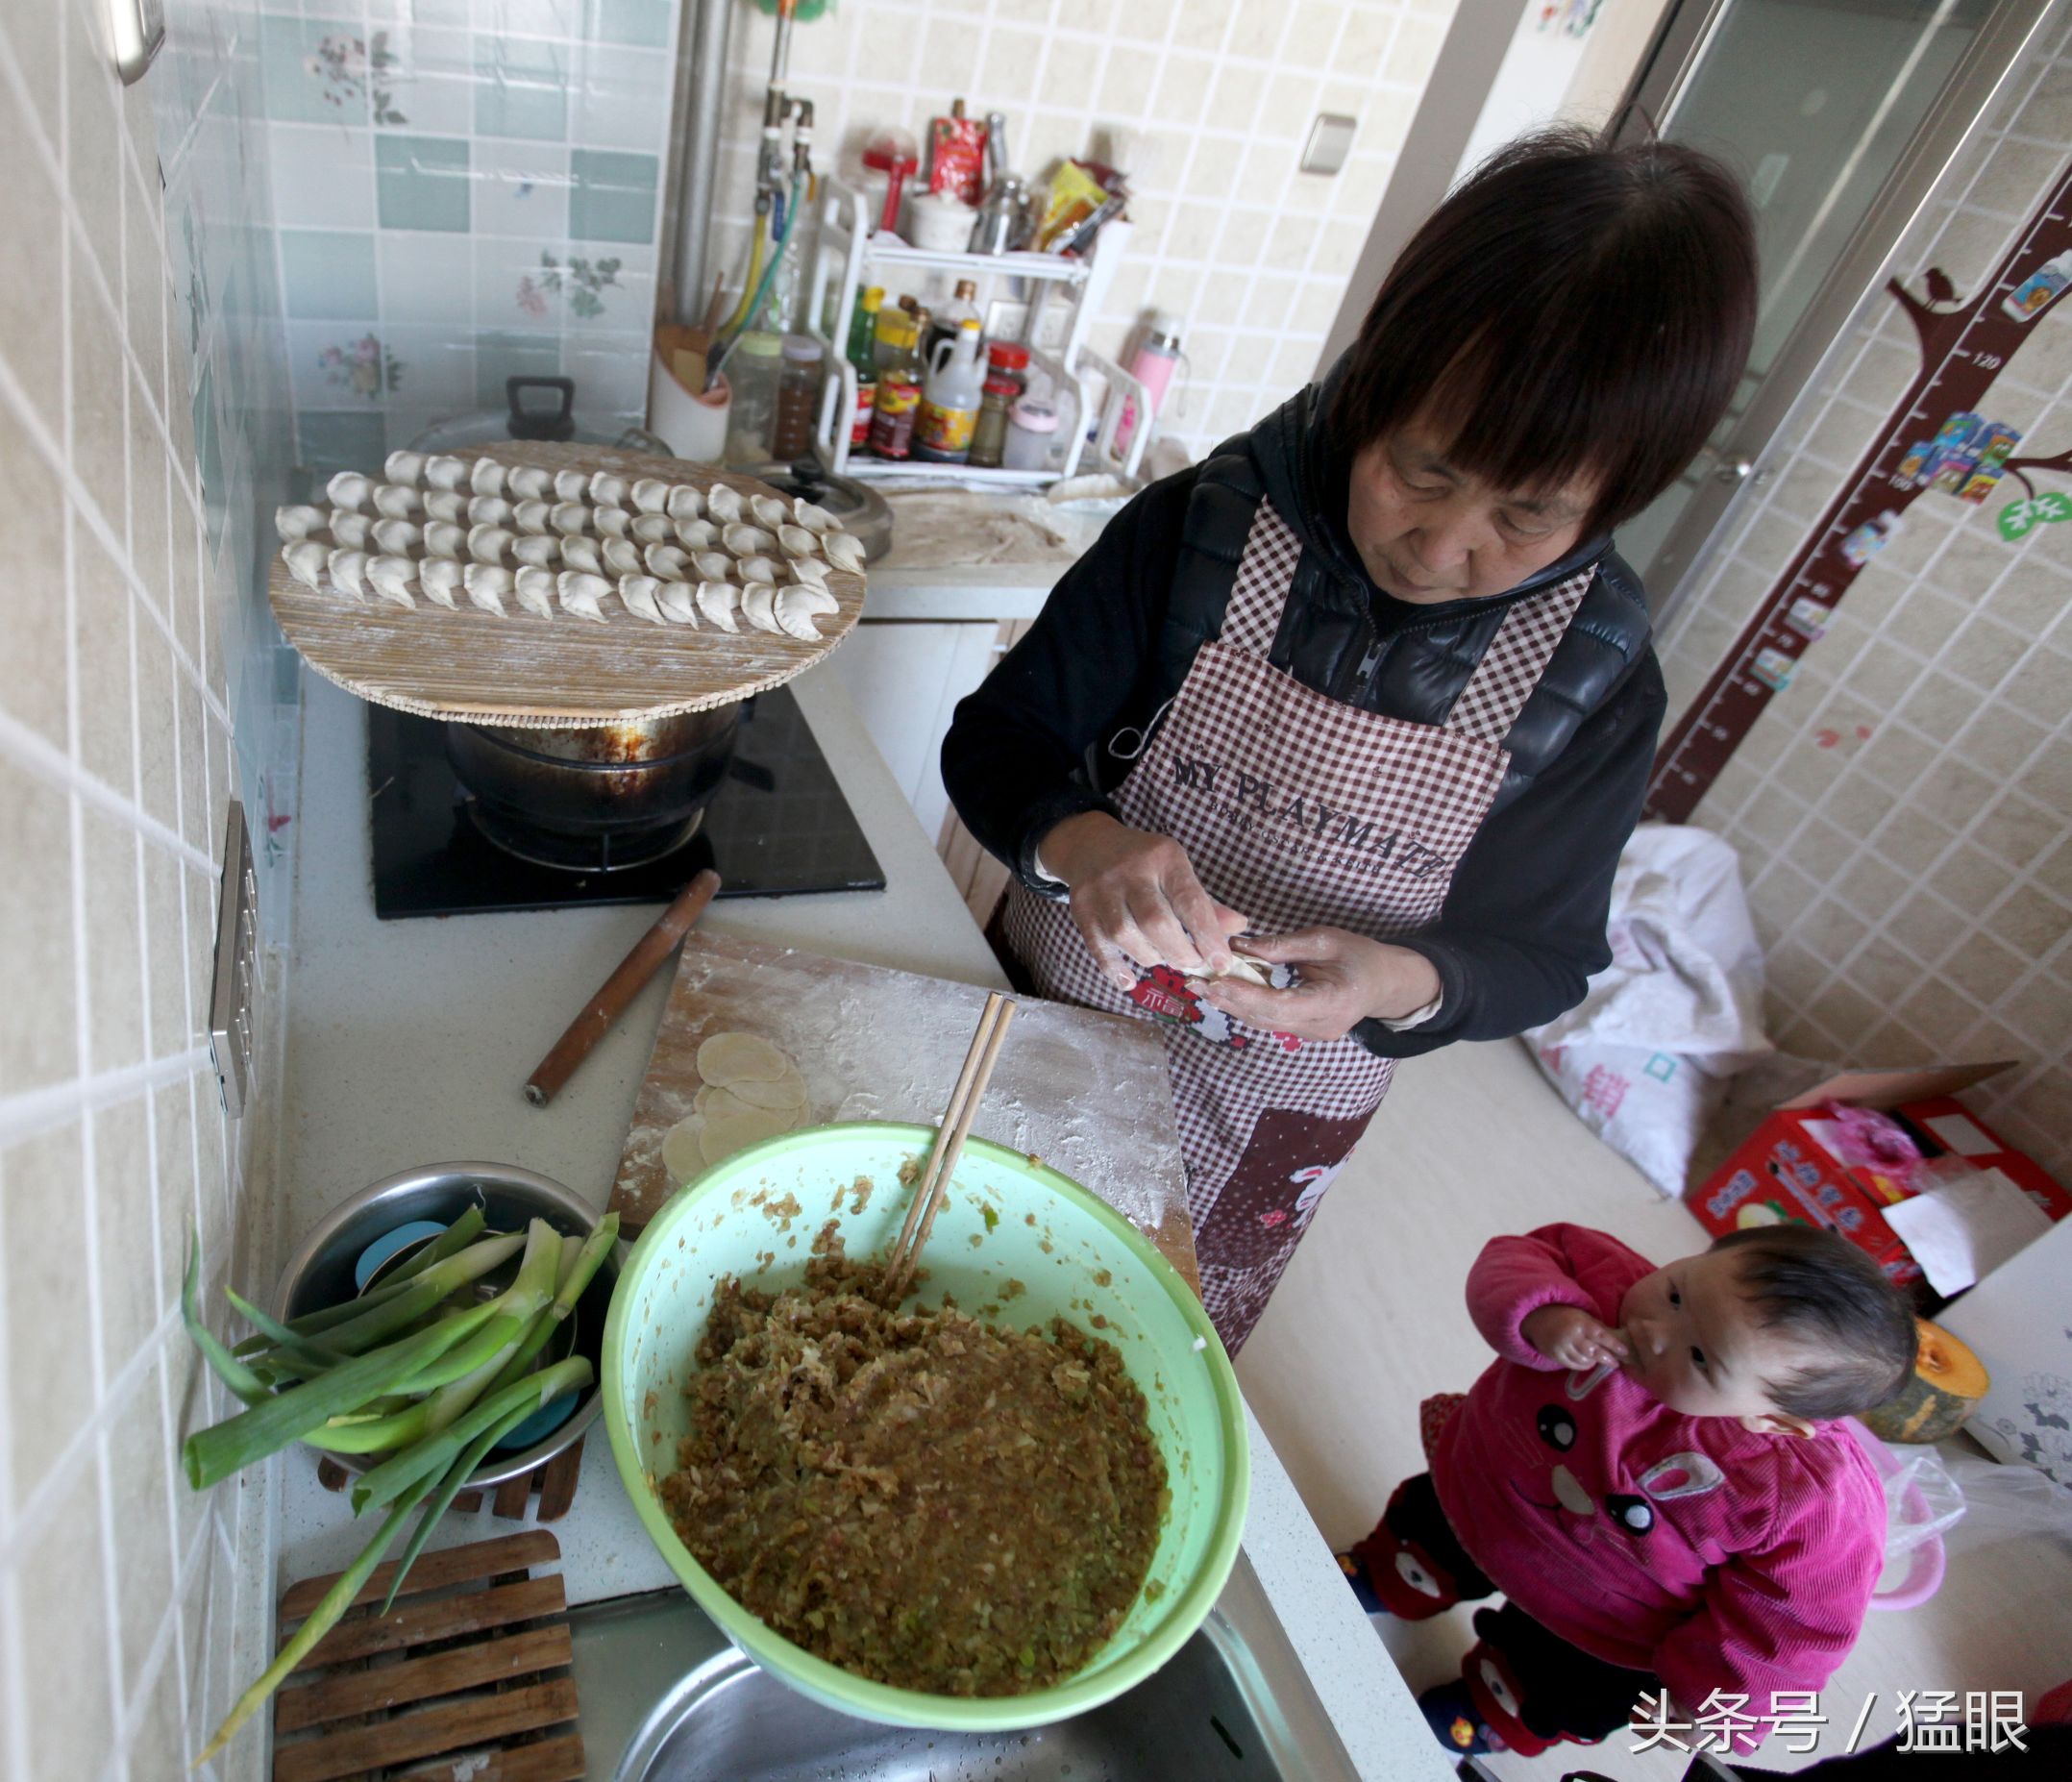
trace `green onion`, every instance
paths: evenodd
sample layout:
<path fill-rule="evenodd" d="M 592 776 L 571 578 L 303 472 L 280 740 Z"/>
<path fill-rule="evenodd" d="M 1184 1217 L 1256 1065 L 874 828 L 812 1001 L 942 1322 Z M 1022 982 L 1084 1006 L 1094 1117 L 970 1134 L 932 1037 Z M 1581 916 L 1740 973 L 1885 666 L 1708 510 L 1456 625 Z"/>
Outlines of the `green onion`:
<path fill-rule="evenodd" d="M 468 1444 L 522 1403 L 535 1409 L 567 1392 L 580 1390 L 595 1377 L 588 1358 L 577 1356 L 525 1377 L 490 1396 L 445 1431 L 429 1437 L 362 1474 L 352 1493 L 356 1512 L 387 1504 L 419 1480 L 443 1473 Z"/>
<path fill-rule="evenodd" d="M 205 1765 L 228 1744 L 301 1661 L 342 1617 L 373 1573 L 406 1520 L 423 1497 L 422 1493 L 397 1505 L 352 1566 L 345 1571 L 258 1680 L 241 1695 L 191 1769 Z"/>
<path fill-rule="evenodd" d="M 352 1496 L 356 1515 L 371 1504 L 387 1510 L 372 1539 L 257 1681 L 241 1695 L 197 1764 L 215 1757 L 349 1609 L 413 1511 L 425 1513 L 394 1572 L 384 1615 L 437 1523 L 487 1453 L 538 1409 L 593 1382 L 592 1363 L 576 1356 L 532 1372 L 540 1352 L 574 1309 L 617 1240 L 617 1217 L 606 1217 L 587 1239 L 565 1238 L 537 1219 L 522 1233 L 485 1236 L 482 1213 L 473 1207 L 371 1292 L 338 1305 L 281 1322 L 231 1291 L 228 1301 L 259 1333 L 231 1349 L 205 1327 L 198 1312 L 199 1249 L 193 1238 L 182 1296 L 183 1322 L 208 1363 L 248 1408 L 185 1441 L 182 1461 L 191 1486 L 201 1490 L 299 1440 L 323 1450 L 386 1455 L 358 1481 Z M 483 1303 L 472 1303 L 466 1290 L 523 1250 L 512 1285 Z"/>
<path fill-rule="evenodd" d="M 470 1206 L 452 1225 L 388 1273 L 380 1284 L 339 1303 L 287 1320 L 285 1327 L 299 1336 L 315 1335 L 355 1319 L 374 1307 L 393 1299 L 423 1271 L 466 1248 L 484 1230 L 485 1221 L 480 1206 Z M 243 1354 L 268 1348 L 267 1338 L 257 1337 L 238 1344 L 235 1353 Z"/>
<path fill-rule="evenodd" d="M 192 1488 L 204 1489 L 315 1430 L 331 1417 L 356 1410 L 369 1398 L 395 1390 L 396 1381 L 409 1377 L 494 1315 L 494 1302 L 453 1317 L 431 1330 L 360 1356 L 301 1385 L 273 1396 L 223 1423 L 190 1436 L 184 1447 L 185 1466 Z"/>
<path fill-rule="evenodd" d="M 248 1405 L 256 1405 L 272 1398 L 271 1381 L 236 1358 L 200 1321 L 197 1303 L 200 1258 L 198 1236 L 190 1219 L 190 1250 L 181 1299 L 183 1321 L 189 1337 L 213 1371 L 234 1395 Z"/>
<path fill-rule="evenodd" d="M 485 1230 L 485 1220 L 481 1205 L 470 1205 L 453 1225 L 389 1272 L 381 1285 L 401 1285 L 428 1269 L 469 1247 Z"/>
<path fill-rule="evenodd" d="M 487 1452 L 532 1414 L 532 1408 L 522 1403 L 474 1440 L 461 1453 L 428 1498 L 424 1514 L 401 1558 L 381 1613 L 386 1616 L 404 1580 L 436 1524 Z"/>
<path fill-rule="evenodd" d="M 234 1309 L 263 1336 L 269 1339 L 283 1357 L 295 1363 L 305 1374 L 339 1365 L 347 1356 L 285 1327 L 233 1290 L 226 1288 L 226 1298 Z"/>
<path fill-rule="evenodd" d="M 428 1268 L 393 1299 L 324 1332 L 327 1346 L 348 1353 L 358 1353 L 384 1338 L 394 1335 L 437 1306 L 455 1291 L 495 1269 L 525 1246 L 525 1237 L 513 1235 L 483 1240 Z"/>

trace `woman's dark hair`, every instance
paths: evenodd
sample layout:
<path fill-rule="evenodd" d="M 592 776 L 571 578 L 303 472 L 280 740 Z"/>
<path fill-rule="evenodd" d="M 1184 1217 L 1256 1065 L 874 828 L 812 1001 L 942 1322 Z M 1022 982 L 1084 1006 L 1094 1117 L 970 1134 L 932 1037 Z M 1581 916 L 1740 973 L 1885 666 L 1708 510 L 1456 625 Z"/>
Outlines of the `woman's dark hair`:
<path fill-rule="evenodd" d="M 1640 511 L 1670 483 L 1705 443 L 1734 394 L 1748 354 L 1758 301 L 1753 218 L 1739 182 L 1714 159 L 1664 140 L 1610 148 L 1588 131 L 1567 126 L 1529 135 L 1494 153 L 1431 214 L 1392 266 L 1348 354 L 1326 427 L 1343 462 L 1408 421 L 1437 393 L 1459 419 L 1447 460 L 1507 492 L 1559 486 L 1581 473 L 1596 478 L 1599 489 L 1584 536 L 1597 536 Z"/>
<path fill-rule="evenodd" d="M 1860 1414 L 1892 1398 L 1915 1364 L 1918 1340 L 1912 1308 L 1868 1255 L 1834 1232 L 1795 1224 L 1742 1228 L 1717 1238 L 1711 1250 L 1736 1252 L 1739 1260 L 1739 1287 L 1764 1313 L 1764 1326 L 1788 1332 L 1820 1354 L 1783 1379 L 1764 1382 L 1780 1410 L 1817 1421 Z"/>

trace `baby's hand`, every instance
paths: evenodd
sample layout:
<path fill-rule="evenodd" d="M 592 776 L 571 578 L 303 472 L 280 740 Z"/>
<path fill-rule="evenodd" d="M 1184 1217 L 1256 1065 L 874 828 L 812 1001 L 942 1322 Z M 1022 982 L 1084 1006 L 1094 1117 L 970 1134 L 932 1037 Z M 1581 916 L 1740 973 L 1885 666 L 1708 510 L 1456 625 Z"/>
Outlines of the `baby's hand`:
<path fill-rule="evenodd" d="M 1605 1325 L 1583 1310 L 1571 1305 L 1548 1305 L 1538 1308 L 1521 1320 L 1520 1331 L 1533 1348 L 1549 1360 L 1571 1370 L 1589 1369 L 1605 1362 L 1623 1363 L 1630 1353 L 1625 1339 L 1617 1330 Z"/>

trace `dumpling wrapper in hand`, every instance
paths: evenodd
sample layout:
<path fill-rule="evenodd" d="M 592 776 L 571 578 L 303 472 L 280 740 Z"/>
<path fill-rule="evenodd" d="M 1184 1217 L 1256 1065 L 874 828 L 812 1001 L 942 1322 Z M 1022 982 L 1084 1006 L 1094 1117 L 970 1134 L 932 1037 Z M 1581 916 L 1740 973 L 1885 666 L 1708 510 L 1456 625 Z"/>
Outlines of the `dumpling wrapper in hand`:
<path fill-rule="evenodd" d="M 1265 962 L 1233 953 L 1231 966 L 1224 971 L 1190 975 L 1190 981 L 1204 982 L 1225 979 L 1251 984 L 1264 988 L 1271 988 L 1270 966 Z"/>

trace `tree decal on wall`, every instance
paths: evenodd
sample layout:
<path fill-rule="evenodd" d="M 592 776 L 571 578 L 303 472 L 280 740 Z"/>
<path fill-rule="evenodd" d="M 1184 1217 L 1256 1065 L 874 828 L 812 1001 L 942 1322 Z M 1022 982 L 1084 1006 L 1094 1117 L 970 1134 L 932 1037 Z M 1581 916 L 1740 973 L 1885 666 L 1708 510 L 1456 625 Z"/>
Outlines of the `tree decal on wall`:
<path fill-rule="evenodd" d="M 2072 521 L 2072 494 L 2037 482 L 2045 473 L 2072 474 L 2072 448 L 2048 456 L 2017 456 L 2021 435 L 1990 419 L 1990 387 L 2037 324 L 2072 288 L 2072 165 L 2068 167 L 1979 293 L 1961 301 L 1943 270 L 1928 269 L 1918 297 L 1895 278 L 1887 286 L 1914 327 L 1923 364 L 1880 438 L 1868 451 L 1658 754 L 1644 815 L 1671 822 L 1687 821 L 1772 697 L 1788 683 L 1797 661 L 1866 562 L 1903 529 L 1905 513 L 1920 498 L 1950 498 L 1980 505 L 2011 494 L 1996 512 L 2000 535 L 2014 542 L 2046 526 Z"/>

